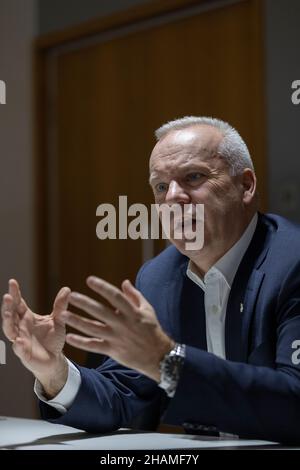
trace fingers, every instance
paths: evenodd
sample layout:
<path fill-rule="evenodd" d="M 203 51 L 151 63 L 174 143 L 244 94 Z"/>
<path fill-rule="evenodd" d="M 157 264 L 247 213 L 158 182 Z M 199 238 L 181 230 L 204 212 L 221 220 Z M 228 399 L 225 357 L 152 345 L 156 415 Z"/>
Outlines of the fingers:
<path fill-rule="evenodd" d="M 13 343 L 12 348 L 17 357 L 19 357 L 23 362 L 27 361 L 27 363 L 30 359 L 30 348 L 26 339 L 18 337 Z"/>
<path fill-rule="evenodd" d="M 18 333 L 18 317 L 17 313 L 13 313 L 12 308 L 13 300 L 10 294 L 4 294 L 1 310 L 2 320 L 2 328 L 5 335 L 11 342 L 17 337 Z"/>
<path fill-rule="evenodd" d="M 118 289 L 118 288 L 103 280 L 94 276 L 90 276 L 87 280 L 87 285 L 93 290 L 109 301 L 110 304 L 117 309 L 126 314 L 132 315 L 133 311 L 133 306 L 129 300 L 126 297 L 123 292 Z"/>
<path fill-rule="evenodd" d="M 28 307 L 27 306 L 25 302 L 22 298 L 20 288 L 18 282 L 14 279 L 10 279 L 8 284 L 9 288 L 9 293 L 13 301 L 12 306 L 12 310 L 16 310 L 18 314 L 22 316 L 26 311 Z"/>
<path fill-rule="evenodd" d="M 60 315 L 64 322 L 70 326 L 78 330 L 83 333 L 95 338 L 106 339 L 112 335 L 112 330 L 106 325 L 97 321 L 85 318 L 82 317 L 69 311 L 65 311 Z"/>
<path fill-rule="evenodd" d="M 72 334 L 68 334 L 66 338 L 66 342 L 71 345 L 77 348 L 87 351 L 102 354 L 107 354 L 108 349 L 105 341 L 100 339 L 91 338 L 87 338 L 79 335 Z"/>
<path fill-rule="evenodd" d="M 116 312 L 111 309 L 92 299 L 82 294 L 75 292 L 71 292 L 69 300 L 72 305 L 81 309 L 93 317 L 102 322 L 109 323 L 113 323 L 116 318 Z"/>
<path fill-rule="evenodd" d="M 25 313 L 27 309 L 27 306 L 25 302 L 21 297 L 21 293 L 18 282 L 14 279 L 10 279 L 8 285 L 9 293 L 4 295 L 2 304 L 1 309 L 2 320 L 3 320 L 2 326 L 5 336 L 11 341 L 15 340 L 19 333 L 19 327 L 20 319 Z"/>
<path fill-rule="evenodd" d="M 129 280 L 125 280 L 122 284 L 122 289 L 124 293 L 134 306 L 139 307 L 140 307 L 141 303 L 142 294 L 133 286 Z"/>
<path fill-rule="evenodd" d="M 10 279 L 8 285 L 9 283 L 9 293 L 12 297 L 15 304 L 18 305 L 21 301 L 21 292 L 18 283 L 15 279 Z"/>
<path fill-rule="evenodd" d="M 54 301 L 53 310 L 53 317 L 55 317 L 62 311 L 67 309 L 68 305 L 69 295 L 71 291 L 68 287 L 64 287 L 62 288 L 61 288 L 56 297 Z"/>
<path fill-rule="evenodd" d="M 13 299 L 12 298 L 10 294 L 5 294 L 3 297 L 1 308 L 1 311 L 2 317 L 6 311 L 11 312 L 12 310 Z"/>

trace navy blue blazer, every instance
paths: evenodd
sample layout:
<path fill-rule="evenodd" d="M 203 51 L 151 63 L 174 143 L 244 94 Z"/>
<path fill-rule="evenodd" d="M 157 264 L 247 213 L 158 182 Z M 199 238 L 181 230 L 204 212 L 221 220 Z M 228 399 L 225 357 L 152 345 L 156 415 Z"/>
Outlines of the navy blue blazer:
<path fill-rule="evenodd" d="M 82 384 L 74 402 L 65 415 L 61 416 L 57 411 L 45 404 L 41 403 L 42 417 L 53 422 L 72 426 L 92 432 L 109 432 L 122 427 L 129 427 L 135 417 L 151 408 L 154 403 L 162 422 L 177 425 L 192 423 L 216 427 L 220 431 L 236 434 L 244 438 L 255 438 L 289 443 L 300 442 L 300 365 L 292 345 L 295 340 L 300 340 L 300 227 L 279 216 L 259 214 L 257 227 L 251 242 L 238 268 L 228 299 L 225 330 L 226 360 L 207 352 L 204 303 L 204 292 L 186 276 L 188 259 L 171 246 L 141 268 L 137 277 L 137 287 L 154 307 L 162 327 L 174 340 L 187 344 L 186 357 L 175 396 L 171 399 L 150 379 L 109 359 L 96 370 L 78 366 L 82 377 Z"/>

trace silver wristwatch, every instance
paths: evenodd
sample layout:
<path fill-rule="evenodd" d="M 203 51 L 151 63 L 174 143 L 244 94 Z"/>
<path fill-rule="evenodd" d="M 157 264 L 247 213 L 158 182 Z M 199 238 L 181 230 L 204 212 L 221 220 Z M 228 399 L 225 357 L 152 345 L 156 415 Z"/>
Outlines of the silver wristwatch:
<path fill-rule="evenodd" d="M 184 362 L 185 356 L 185 345 L 183 344 L 176 343 L 173 349 L 168 353 L 164 357 L 160 363 L 160 367 L 161 379 L 159 384 L 158 384 L 160 388 L 163 388 L 169 397 L 174 397 L 180 375 L 180 372 Z"/>

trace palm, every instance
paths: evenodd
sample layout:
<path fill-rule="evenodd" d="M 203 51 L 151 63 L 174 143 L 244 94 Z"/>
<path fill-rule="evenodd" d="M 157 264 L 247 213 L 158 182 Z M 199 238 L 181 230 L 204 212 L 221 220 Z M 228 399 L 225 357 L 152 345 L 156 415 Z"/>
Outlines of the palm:
<path fill-rule="evenodd" d="M 19 325 L 19 332 L 18 337 L 24 340 L 25 356 L 21 359 L 25 366 L 36 371 L 41 367 L 45 370 L 46 363 L 50 363 L 54 356 L 58 354 L 62 351 L 65 341 L 66 330 L 64 325 L 54 320 L 53 313 L 50 315 L 39 315 L 34 313 L 29 309 L 27 308 L 25 313 L 21 319 Z"/>
<path fill-rule="evenodd" d="M 70 290 L 67 287 L 60 290 L 55 299 L 51 315 L 39 315 L 34 313 L 27 305 L 21 295 L 20 289 L 18 284 L 15 280 L 11 280 L 9 284 L 9 294 L 4 295 L 4 300 L 2 306 L 3 326 L 3 330 L 5 334 L 13 343 L 14 350 L 24 365 L 30 370 L 35 373 L 44 371 L 53 363 L 55 359 L 62 351 L 65 341 L 66 332 L 64 323 L 60 319 L 60 313 L 67 308 Z"/>

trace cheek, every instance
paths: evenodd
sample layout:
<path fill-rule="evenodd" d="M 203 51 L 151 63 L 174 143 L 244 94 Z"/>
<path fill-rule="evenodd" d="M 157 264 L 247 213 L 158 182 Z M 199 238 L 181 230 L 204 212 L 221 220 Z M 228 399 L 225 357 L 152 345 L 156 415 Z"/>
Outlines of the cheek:
<path fill-rule="evenodd" d="M 165 203 L 165 194 L 158 194 L 160 195 L 156 195 L 155 194 L 154 199 L 155 204 L 161 204 Z"/>
<path fill-rule="evenodd" d="M 218 184 L 218 182 L 207 182 L 207 184 L 196 190 L 191 195 L 193 204 L 204 204 L 204 212 L 206 215 L 206 219 L 208 222 L 211 218 L 215 218 L 214 223 L 217 223 L 217 214 L 221 215 L 230 212 L 235 208 L 241 204 L 241 196 L 239 193 L 238 188 L 232 186 L 232 184 Z"/>
<path fill-rule="evenodd" d="M 201 187 L 191 190 L 189 192 L 190 197 L 193 204 L 203 204 L 211 198 L 211 192 L 210 188 L 206 185 L 202 184 Z"/>
<path fill-rule="evenodd" d="M 233 201 L 241 200 L 242 197 L 237 186 L 233 185 L 231 181 L 220 181 L 212 181 L 208 182 L 209 184 L 209 189 L 208 191 L 210 196 L 215 202 L 220 201 L 224 205 Z"/>
<path fill-rule="evenodd" d="M 191 198 L 191 202 L 194 204 L 204 204 L 204 210 L 209 210 L 213 209 L 220 204 L 224 196 L 220 195 L 216 188 L 212 188 L 212 185 L 206 184 L 190 193 Z"/>

